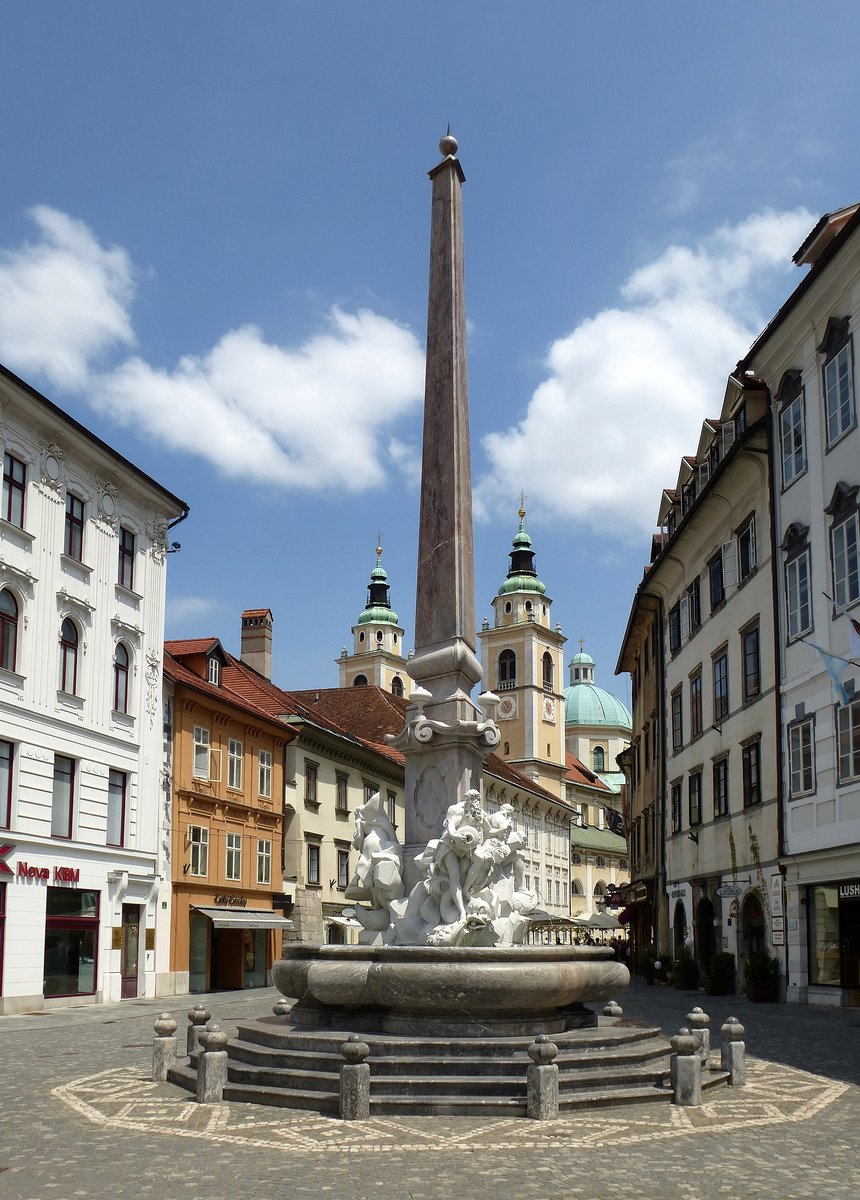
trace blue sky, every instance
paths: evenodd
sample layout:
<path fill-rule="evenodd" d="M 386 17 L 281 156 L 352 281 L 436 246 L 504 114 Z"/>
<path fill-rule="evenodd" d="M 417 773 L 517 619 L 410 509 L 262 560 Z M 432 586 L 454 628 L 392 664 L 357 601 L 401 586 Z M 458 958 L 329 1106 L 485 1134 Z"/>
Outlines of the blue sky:
<path fill-rule="evenodd" d="M 193 510 L 170 562 L 168 635 L 218 634 L 236 652 L 241 609 L 269 605 L 275 613 L 275 679 L 287 687 L 334 686 L 336 656 L 361 608 L 379 528 L 395 606 L 411 639 L 430 189 L 426 173 L 438 160 L 438 140 L 450 121 L 467 179 L 464 196 L 476 530 L 477 614 L 479 622 L 506 571 L 519 491 L 525 490 L 538 567 L 573 653 L 581 636 L 598 663 L 598 681 L 626 695 L 612 673 L 664 485 L 673 485 L 680 455 L 695 448 L 702 417 L 718 413 L 728 372 L 800 277 L 789 257 L 819 214 L 860 199 L 856 147 L 858 7 L 836 0 L 822 17 L 802 3 L 552 3 L 254 2 L 152 0 L 136 6 L 94 1 L 7 6 L 4 18 L 3 188 L 0 192 L 0 358 L 187 501 Z"/>

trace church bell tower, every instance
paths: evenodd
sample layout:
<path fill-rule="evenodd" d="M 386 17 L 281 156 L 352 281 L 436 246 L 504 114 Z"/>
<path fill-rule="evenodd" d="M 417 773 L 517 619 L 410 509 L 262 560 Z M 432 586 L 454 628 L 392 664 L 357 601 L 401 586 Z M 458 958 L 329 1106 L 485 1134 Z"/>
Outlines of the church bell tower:
<path fill-rule="evenodd" d="M 376 564 L 371 573 L 365 608 L 352 628 L 353 650 L 350 655 L 344 647 L 338 660 L 339 672 L 339 687 L 376 685 L 395 695 L 404 695 L 406 678 L 406 664 L 403 658 L 403 628 L 399 627 L 397 614 L 391 607 L 387 574 L 381 563 L 382 548 L 380 543 L 376 548 Z"/>
<path fill-rule="evenodd" d="M 535 569 L 532 541 L 525 528 L 525 497 L 521 497 L 518 530 L 513 540 L 508 574 L 493 600 L 494 617 L 492 627 L 487 619 L 478 633 L 485 684 L 501 701 L 496 717 L 502 738 L 496 753 L 556 796 L 563 796 L 563 780 L 566 769 L 563 686 L 563 647 L 566 641 L 559 626 L 551 624 L 551 600 Z"/>

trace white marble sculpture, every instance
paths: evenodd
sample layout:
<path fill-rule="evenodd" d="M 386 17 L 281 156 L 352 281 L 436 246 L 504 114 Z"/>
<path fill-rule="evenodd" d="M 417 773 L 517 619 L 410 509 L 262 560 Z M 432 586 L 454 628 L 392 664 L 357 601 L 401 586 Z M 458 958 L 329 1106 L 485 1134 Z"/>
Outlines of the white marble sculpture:
<path fill-rule="evenodd" d="M 383 807 L 378 792 L 354 812 L 355 827 L 352 844 L 358 851 L 359 855 L 355 871 L 345 892 L 346 899 L 367 902 L 351 911 L 366 931 L 378 934 L 388 929 L 391 919 L 389 906 L 392 901 L 403 896 L 403 852 L 398 842 L 395 829 Z"/>
<path fill-rule="evenodd" d="M 528 930 L 528 915 L 537 905 L 537 896 L 523 887 L 523 836 L 513 828 L 513 806 L 503 805 L 497 813 L 486 814 L 478 791 L 469 791 L 462 801 L 451 804 L 446 813 L 442 832 L 415 859 L 420 877 L 407 896 L 403 895 L 403 852 L 376 793 L 357 813 L 353 844 L 359 852 L 359 864 L 346 892 L 347 899 L 367 902 L 349 910 L 363 927 L 359 940 L 366 944 L 409 945 L 473 945 L 494 946 L 522 944 Z"/>

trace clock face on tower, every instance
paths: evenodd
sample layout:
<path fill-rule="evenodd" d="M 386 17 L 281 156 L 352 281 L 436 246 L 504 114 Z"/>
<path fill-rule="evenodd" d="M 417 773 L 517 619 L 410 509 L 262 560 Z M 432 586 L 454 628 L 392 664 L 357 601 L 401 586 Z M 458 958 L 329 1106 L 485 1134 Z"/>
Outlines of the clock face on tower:
<path fill-rule="evenodd" d="M 508 695 L 502 698 L 499 706 L 498 713 L 499 719 L 504 720 L 514 719 L 517 715 L 517 697 Z"/>
<path fill-rule="evenodd" d="M 555 702 L 553 698 L 549 696 L 544 696 L 542 706 L 542 717 L 545 722 L 555 723 Z"/>

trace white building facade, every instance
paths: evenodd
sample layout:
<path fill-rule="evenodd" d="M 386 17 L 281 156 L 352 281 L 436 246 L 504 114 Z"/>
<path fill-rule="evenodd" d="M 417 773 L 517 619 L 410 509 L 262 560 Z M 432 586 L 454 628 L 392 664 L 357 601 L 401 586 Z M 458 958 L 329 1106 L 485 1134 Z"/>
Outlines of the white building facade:
<path fill-rule="evenodd" d="M 788 948 L 788 1001 L 860 1005 L 860 638 L 852 623 L 860 620 L 860 431 L 858 427 L 855 331 L 860 317 L 860 205 L 823 216 L 794 257 L 796 263 L 810 268 L 801 283 L 751 349 L 741 367 L 755 372 L 767 383 L 771 397 L 774 521 L 781 692 L 783 862 L 786 888 L 785 934 Z"/>
<path fill-rule="evenodd" d="M 161 675 L 168 530 L 188 513 L 187 506 L 17 377 L 0 366 L 0 447 L 4 456 L 0 536 L 0 1013 L 155 994 L 155 973 L 167 970 L 170 882 L 165 876 L 168 854 L 159 838 L 164 792 L 161 716 Z"/>

